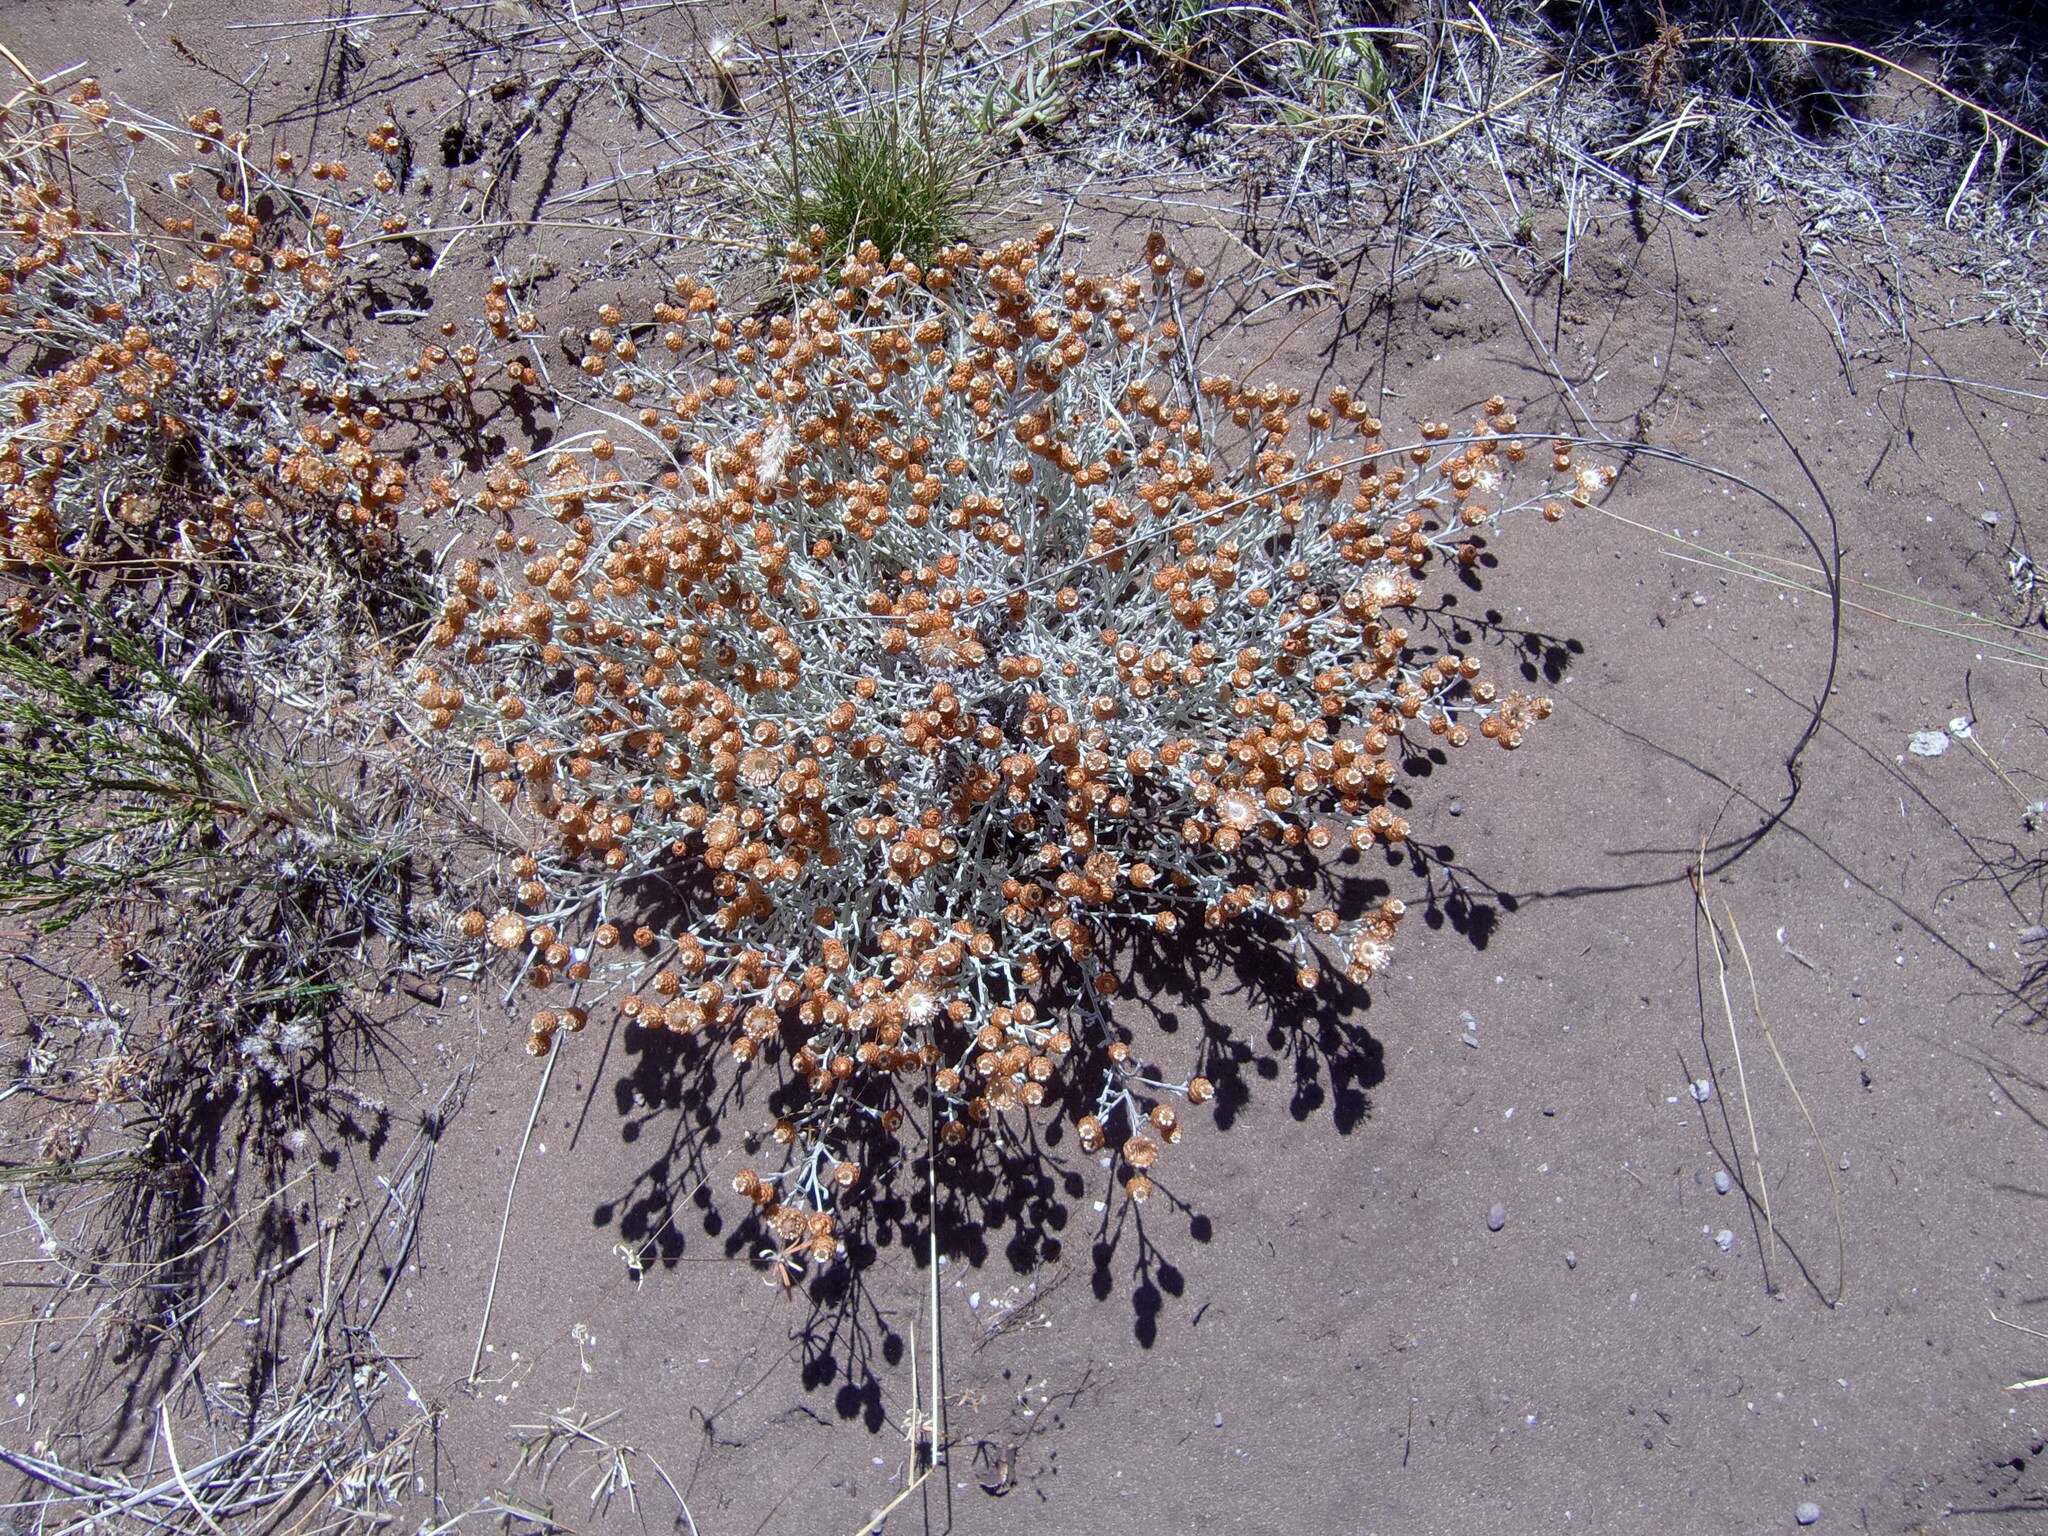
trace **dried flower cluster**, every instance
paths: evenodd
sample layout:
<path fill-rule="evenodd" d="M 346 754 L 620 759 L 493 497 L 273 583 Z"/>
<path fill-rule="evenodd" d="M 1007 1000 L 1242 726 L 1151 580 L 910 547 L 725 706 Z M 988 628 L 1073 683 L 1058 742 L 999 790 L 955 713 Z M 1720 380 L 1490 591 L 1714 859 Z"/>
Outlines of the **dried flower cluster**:
<path fill-rule="evenodd" d="M 60 100 L 44 94 L 0 116 L 0 340 L 16 357 L 0 387 L 0 569 L 43 565 L 144 577 L 166 569 L 245 610 L 309 605 L 309 577 L 322 598 L 389 572 L 410 475 L 389 441 L 394 418 L 425 402 L 444 416 L 475 382 L 474 349 L 429 345 L 417 364 L 375 365 L 346 338 L 350 314 L 368 298 L 405 225 L 378 205 L 392 173 L 379 168 L 369 188 L 349 188 L 350 167 L 339 161 L 303 165 L 289 150 L 258 156 L 246 131 L 226 131 L 217 108 L 198 112 L 176 133 L 110 101 L 87 79 Z M 34 628 L 35 600 L 18 592 L 10 605 L 20 629 Z M 384 122 L 368 136 L 367 148 L 388 159 L 396 130 Z"/>
<path fill-rule="evenodd" d="M 1060 1096 L 1082 1107 L 1081 1145 L 1116 1148 L 1130 1197 L 1147 1197 L 1156 1160 L 1211 1084 L 1155 1081 L 1111 1014 L 1120 931 L 1244 923 L 1293 954 L 1302 986 L 1316 985 L 1326 952 L 1360 981 L 1386 967 L 1401 902 L 1341 913 L 1318 893 L 1319 854 L 1402 842 L 1410 826 L 1388 803 L 1404 741 L 1517 745 L 1549 701 L 1496 691 L 1473 656 L 1415 657 L 1400 619 L 1435 561 L 1473 561 L 1479 535 L 1510 510 L 1586 501 L 1612 472 L 1575 467 L 1567 444 L 1544 445 L 1554 481 L 1516 501 L 1502 483 L 1528 446 L 1498 396 L 1465 436 L 1438 422 L 1403 446 L 1346 390 L 1305 407 L 1300 391 L 1194 373 L 1174 298 L 1206 282 L 1153 239 L 1141 273 L 1104 281 L 1057 266 L 1051 229 L 982 254 L 956 245 L 922 268 L 865 250 L 828 275 L 821 238 L 790 248 L 787 311 L 739 319 L 687 277 L 640 331 L 608 307 L 582 361 L 621 430 L 491 471 L 480 507 L 506 519 L 502 567 L 456 563 L 416 699 L 430 723 L 473 745 L 493 794 L 539 824 L 508 909 L 464 916 L 463 933 L 523 958 L 536 1055 L 608 995 L 635 1027 L 711 1036 L 743 1063 L 780 1057 L 809 1094 L 773 1128 L 785 1165 L 739 1176 L 792 1263 L 833 1255 L 836 1208 L 924 1102 L 946 1147 Z M 659 926 L 631 915 L 657 894 L 683 918 Z"/>

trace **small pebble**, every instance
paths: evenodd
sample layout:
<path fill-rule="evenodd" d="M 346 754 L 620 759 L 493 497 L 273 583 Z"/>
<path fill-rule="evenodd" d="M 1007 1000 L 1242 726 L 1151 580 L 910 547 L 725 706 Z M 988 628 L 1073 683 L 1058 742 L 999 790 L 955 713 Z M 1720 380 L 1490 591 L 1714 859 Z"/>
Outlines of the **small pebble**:
<path fill-rule="evenodd" d="M 1862 1044 L 1857 1042 L 1852 1048 L 1853 1053 L 1859 1061 L 1867 1060 L 1867 1048 Z"/>
<path fill-rule="evenodd" d="M 1453 797 L 1446 805 L 1446 810 L 1449 815 L 1455 817 L 1462 815 L 1464 808 L 1462 800 Z"/>
<path fill-rule="evenodd" d="M 1504 1205 L 1497 1203 L 1490 1208 L 1487 1220 L 1487 1224 L 1490 1231 L 1499 1232 L 1505 1227 L 1507 1215 Z"/>
<path fill-rule="evenodd" d="M 1565 1264 L 1568 1270 L 1575 1270 L 1578 1263 L 1578 1257 L 1575 1252 L 1571 1250 L 1567 1250 L 1564 1256 Z"/>
<path fill-rule="evenodd" d="M 1713 1096 L 1713 1086 L 1710 1080 L 1706 1079 L 1692 1081 L 1690 1088 L 1691 1097 L 1697 1102 L 1706 1104 Z"/>
<path fill-rule="evenodd" d="M 1916 756 L 1934 758 L 1942 755 L 1949 749 L 1950 737 L 1946 731 L 1923 730 L 1911 734 L 1908 741 L 1908 750 Z"/>
<path fill-rule="evenodd" d="M 1729 1174 L 1724 1170 L 1717 1170 L 1714 1176 L 1714 1186 L 1717 1194 L 1727 1195 L 1732 1187 L 1732 1181 Z"/>
<path fill-rule="evenodd" d="M 1795 1520 L 1801 1526 L 1810 1526 L 1816 1524 L 1822 1518 L 1822 1511 L 1817 1504 L 1809 1501 L 1800 1504 L 1795 1511 Z"/>
<path fill-rule="evenodd" d="M 1731 1252 L 1735 1242 L 1735 1235 L 1732 1230 L 1723 1228 L 1716 1233 L 1714 1239 L 1716 1246 L 1724 1253 Z"/>

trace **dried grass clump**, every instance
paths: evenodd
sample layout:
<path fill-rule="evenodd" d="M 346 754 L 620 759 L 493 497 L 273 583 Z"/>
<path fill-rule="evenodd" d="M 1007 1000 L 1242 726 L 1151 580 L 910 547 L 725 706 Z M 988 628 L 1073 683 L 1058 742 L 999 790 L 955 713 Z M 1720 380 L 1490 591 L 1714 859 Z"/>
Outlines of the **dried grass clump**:
<path fill-rule="evenodd" d="M 535 1001 L 529 1049 L 543 1055 L 605 996 L 638 1028 L 712 1038 L 741 1063 L 778 1062 L 804 1091 L 773 1129 L 784 1166 L 738 1176 L 792 1264 L 841 1251 L 836 1212 L 927 1107 L 945 1148 L 1058 1103 L 1076 1112 L 1083 1148 L 1115 1147 L 1133 1200 L 1208 1081 L 1158 1081 L 1104 1003 L 1125 985 L 1118 958 L 1135 934 L 1238 924 L 1292 956 L 1304 988 L 1318 984 L 1326 955 L 1361 982 L 1386 968 L 1401 902 L 1340 910 L 1329 868 L 1344 851 L 1400 845 L 1410 826 L 1388 801 L 1406 752 L 1480 738 L 1515 748 L 1549 701 L 1496 690 L 1471 655 L 1418 656 L 1400 619 L 1435 567 L 1474 564 L 1482 535 L 1509 512 L 1589 499 L 1612 471 L 1576 467 L 1567 444 L 1542 449 L 1561 484 L 1510 497 L 1504 483 L 1526 448 L 1499 396 L 1464 437 L 1439 422 L 1399 445 L 1347 390 L 1307 405 L 1299 390 L 1196 374 L 1175 297 L 1206 282 L 1153 239 L 1139 274 L 1100 280 L 1057 266 L 1052 230 L 982 253 L 953 245 L 924 268 L 865 249 L 830 276 L 823 231 L 790 249 L 788 311 L 739 319 L 687 277 L 637 345 L 612 311 L 585 361 L 627 431 L 493 471 L 481 504 L 507 520 L 504 570 L 458 562 L 416 698 L 430 724 L 473 747 L 493 795 L 530 818 L 536 837 L 508 909 L 465 916 L 463 933 L 518 955 Z"/>

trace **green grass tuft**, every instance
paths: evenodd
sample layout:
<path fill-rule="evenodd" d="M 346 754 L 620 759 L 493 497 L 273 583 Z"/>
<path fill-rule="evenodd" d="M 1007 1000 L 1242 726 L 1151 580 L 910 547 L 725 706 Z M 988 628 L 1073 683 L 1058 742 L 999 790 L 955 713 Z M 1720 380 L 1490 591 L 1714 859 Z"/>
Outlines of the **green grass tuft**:
<path fill-rule="evenodd" d="M 980 145 L 961 134 L 879 107 L 854 118 L 828 117 L 773 163 L 766 192 L 767 220 L 783 239 L 804 239 L 815 226 L 825 231 L 827 256 L 835 261 L 871 241 L 885 258 L 898 255 L 924 263 L 936 250 L 965 236 L 976 201 L 976 184 L 983 160 Z"/>
<path fill-rule="evenodd" d="M 82 629 L 56 622 L 33 637 L 0 638 L 0 846 L 0 913 L 31 916 L 47 931 L 61 930 L 98 904 L 144 893 L 157 896 L 221 882 L 240 888 L 265 888 L 267 862 L 257 857 L 254 840 L 284 838 L 294 851 L 283 859 L 301 874 L 309 870 L 356 879 L 362 867 L 381 867 L 397 856 L 360 832 L 344 803 L 314 787 L 285 763 L 244 744 L 214 702 L 132 634 L 67 585 Z"/>

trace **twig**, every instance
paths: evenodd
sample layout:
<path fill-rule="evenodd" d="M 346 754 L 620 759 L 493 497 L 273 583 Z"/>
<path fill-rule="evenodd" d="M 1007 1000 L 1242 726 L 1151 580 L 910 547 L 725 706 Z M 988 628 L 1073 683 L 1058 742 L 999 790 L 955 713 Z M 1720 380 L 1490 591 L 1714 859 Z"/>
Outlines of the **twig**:
<path fill-rule="evenodd" d="M 2048 394 L 1991 382 L 1954 377 L 1946 374 L 1893 370 L 1886 370 L 1887 381 L 1914 381 L 1937 382 L 1957 387 L 1998 392 L 2036 401 L 2048 401 Z"/>

